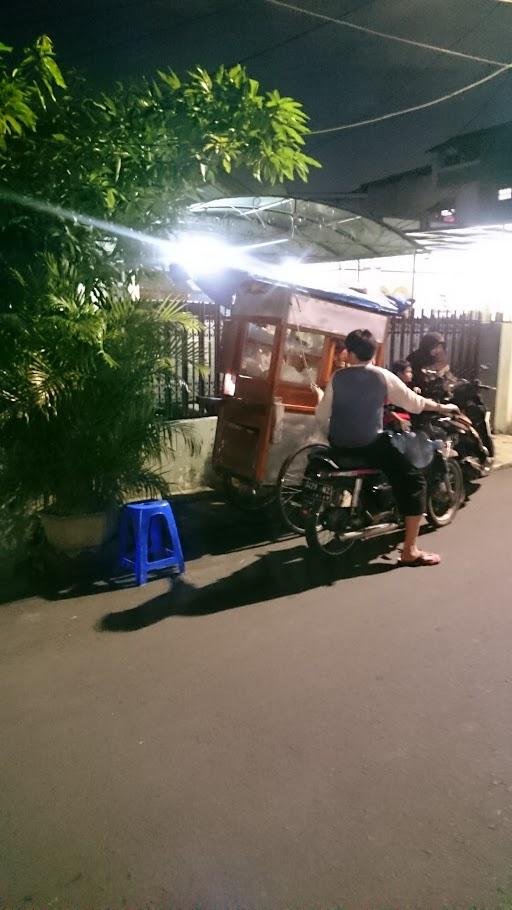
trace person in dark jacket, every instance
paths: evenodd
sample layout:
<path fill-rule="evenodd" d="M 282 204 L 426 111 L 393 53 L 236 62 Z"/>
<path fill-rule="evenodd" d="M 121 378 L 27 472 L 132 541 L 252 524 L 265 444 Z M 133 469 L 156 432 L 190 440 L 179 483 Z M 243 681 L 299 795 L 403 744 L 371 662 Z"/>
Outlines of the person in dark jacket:
<path fill-rule="evenodd" d="M 438 365 L 446 365 L 446 345 L 442 334 L 435 332 L 431 332 L 424 335 L 417 350 L 412 352 L 407 358 L 413 370 L 413 378 L 412 383 L 413 387 L 417 387 L 423 392 L 428 381 L 423 370 L 428 369 L 432 369 L 436 370 Z"/>

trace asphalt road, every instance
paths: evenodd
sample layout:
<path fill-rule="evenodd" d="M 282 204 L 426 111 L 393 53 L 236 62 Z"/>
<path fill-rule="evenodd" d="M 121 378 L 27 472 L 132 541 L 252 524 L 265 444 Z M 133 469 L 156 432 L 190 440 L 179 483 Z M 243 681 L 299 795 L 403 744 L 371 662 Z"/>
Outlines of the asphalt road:
<path fill-rule="evenodd" d="M 181 524 L 189 559 L 186 580 L 171 591 L 163 578 L 142 589 L 96 587 L 78 597 L 20 599 L 0 606 L 0 906 L 70 908 L 156 907 L 263 910 L 389 907 L 496 906 L 496 888 L 507 885 L 512 871 L 512 703 L 511 532 L 512 470 L 491 476 L 451 527 L 428 538 L 445 556 L 441 567 L 394 570 L 394 553 L 342 578 L 336 569 L 328 577 L 305 560 L 300 539 L 269 542 L 267 528 L 241 524 L 237 516 L 217 503 L 180 506 Z"/>

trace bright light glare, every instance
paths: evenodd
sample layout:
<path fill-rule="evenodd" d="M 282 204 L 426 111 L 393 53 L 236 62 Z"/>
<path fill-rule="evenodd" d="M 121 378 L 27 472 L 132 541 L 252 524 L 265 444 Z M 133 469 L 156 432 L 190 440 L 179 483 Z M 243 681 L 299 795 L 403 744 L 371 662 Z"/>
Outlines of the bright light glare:
<path fill-rule="evenodd" d="M 229 268 L 256 273 L 261 269 L 266 274 L 269 264 L 260 262 L 250 254 L 255 253 L 260 249 L 288 242 L 288 238 L 284 238 L 246 245 L 231 245 L 212 235 L 202 235 L 191 233 L 180 237 L 175 240 L 161 242 L 161 258 L 165 265 L 177 264 L 183 267 L 188 273 L 191 278 L 202 275 L 213 274 Z"/>
<path fill-rule="evenodd" d="M 235 395 L 236 387 L 236 375 L 230 373 L 226 373 L 224 377 L 223 390 L 224 395 L 231 396 L 231 397 Z"/>
<path fill-rule="evenodd" d="M 412 256 L 344 263 L 338 274 L 340 282 L 350 286 L 356 284 L 371 291 L 377 282 L 385 292 L 401 298 L 415 297 L 415 311 L 430 310 L 465 312 L 502 313 L 507 321 L 512 319 L 512 306 L 509 302 L 507 291 L 509 284 L 509 264 L 512 258 L 512 225 L 504 225 L 501 234 L 491 233 L 487 236 L 472 236 L 469 230 L 467 244 L 457 249 L 439 247 L 416 256 L 415 264 Z"/>
<path fill-rule="evenodd" d="M 175 263 L 181 265 L 192 276 L 199 274 L 210 274 L 220 271 L 229 265 L 233 266 L 236 259 L 236 249 L 214 237 L 202 236 L 189 236 L 173 241 L 162 243 L 162 257 L 167 264 Z"/>
<path fill-rule="evenodd" d="M 276 280 L 288 283 L 299 283 L 302 264 L 301 264 L 300 260 L 290 257 L 286 257 L 282 262 L 267 269 L 269 276 L 274 277 Z"/>

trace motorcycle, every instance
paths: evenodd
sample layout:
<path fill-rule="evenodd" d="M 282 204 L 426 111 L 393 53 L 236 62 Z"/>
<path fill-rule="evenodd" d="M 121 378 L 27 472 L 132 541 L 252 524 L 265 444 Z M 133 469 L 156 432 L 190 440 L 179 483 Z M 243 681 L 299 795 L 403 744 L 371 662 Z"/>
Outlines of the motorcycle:
<path fill-rule="evenodd" d="M 370 468 L 352 452 L 346 455 L 329 448 L 325 453 L 313 452 L 309 459 L 302 486 L 302 505 L 306 540 L 309 547 L 322 556 L 343 557 L 356 542 L 392 533 L 403 527 L 403 521 L 399 514 L 389 482 L 381 470 Z M 427 518 L 431 526 L 439 528 L 452 523 L 465 497 L 463 473 L 448 433 L 445 438 L 433 441 L 434 455 L 427 469 Z"/>
<path fill-rule="evenodd" d="M 446 421 L 436 420 L 427 412 L 413 419 L 413 427 L 423 428 L 435 438 L 450 439 L 453 448 L 456 452 L 466 483 L 481 479 L 490 472 L 494 453 L 494 448 L 487 411 L 480 392 L 484 390 L 492 390 L 491 386 L 484 385 L 477 380 L 466 380 L 462 379 L 450 380 L 439 376 L 425 369 L 425 374 L 429 380 L 423 392 L 425 396 L 444 403 L 453 403 L 459 407 L 461 414 L 450 418 Z"/>
<path fill-rule="evenodd" d="M 493 458 L 495 453 L 490 424 L 489 413 L 481 394 L 482 391 L 496 391 L 495 387 L 481 383 L 478 379 L 469 380 L 459 379 L 455 384 L 452 395 L 452 400 L 470 420 L 483 445 L 487 449 L 489 457 Z"/>

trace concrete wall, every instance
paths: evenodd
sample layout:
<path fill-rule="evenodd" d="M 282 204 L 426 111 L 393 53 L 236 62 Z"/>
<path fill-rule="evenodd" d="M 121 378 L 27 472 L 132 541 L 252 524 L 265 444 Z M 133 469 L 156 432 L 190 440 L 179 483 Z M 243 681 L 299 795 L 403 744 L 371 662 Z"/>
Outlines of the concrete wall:
<path fill-rule="evenodd" d="M 191 420 L 181 420 L 175 422 L 177 430 L 175 444 L 175 457 L 166 457 L 162 466 L 164 475 L 171 486 L 171 490 L 175 493 L 189 493 L 201 491 L 211 486 L 214 478 L 211 463 L 217 421 L 217 417 L 205 417 Z M 186 442 L 187 438 L 191 438 L 193 449 Z M 179 432 L 181 427 L 183 434 Z"/>
<path fill-rule="evenodd" d="M 501 331 L 497 378 L 497 387 L 494 420 L 494 429 L 496 433 L 512 434 L 512 323 L 502 323 Z"/>

